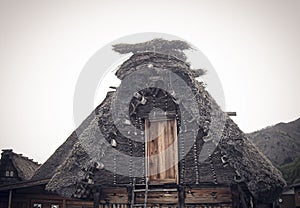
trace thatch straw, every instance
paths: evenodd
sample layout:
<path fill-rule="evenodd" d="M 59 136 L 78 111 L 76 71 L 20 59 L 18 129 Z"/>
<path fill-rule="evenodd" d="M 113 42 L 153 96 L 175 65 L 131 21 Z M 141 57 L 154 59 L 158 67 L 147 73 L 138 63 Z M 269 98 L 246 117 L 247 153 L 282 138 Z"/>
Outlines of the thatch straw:
<path fill-rule="evenodd" d="M 143 138 L 144 129 L 142 121 L 150 113 L 149 108 L 156 107 L 162 108 L 166 112 L 175 112 L 179 128 L 178 137 L 180 161 L 179 170 L 180 184 L 188 186 L 207 184 L 214 185 L 218 184 L 229 185 L 236 183 L 245 185 L 254 198 L 259 201 L 271 201 L 278 196 L 285 184 L 281 174 L 271 163 L 249 140 L 233 121 L 224 113 L 205 89 L 202 83 L 195 80 L 195 75 L 188 64 L 183 61 L 169 55 L 150 52 L 136 53 L 128 60 L 122 64 L 116 74 L 122 81 L 121 86 L 114 92 L 110 92 L 105 100 L 94 112 L 94 116 L 78 137 L 78 140 L 67 158 L 58 169 L 47 186 L 48 190 L 55 191 L 66 196 L 89 197 L 89 187 L 93 184 L 98 186 L 108 184 L 131 185 L 133 176 L 136 176 L 138 183 L 142 183 L 146 180 L 143 170 L 144 147 Z M 123 92 L 135 90 L 135 86 L 144 85 L 152 77 L 154 72 L 158 80 L 161 76 L 167 85 L 172 84 L 172 87 L 178 89 L 172 95 L 159 90 L 156 97 L 151 94 L 155 88 L 142 89 L 138 91 L 148 100 L 145 105 L 137 105 L 133 108 L 129 108 L 129 118 L 127 109 L 122 109 L 126 104 L 122 99 Z M 165 80 L 170 71 L 182 79 L 191 90 L 192 96 L 186 94 L 182 86 Z M 138 129 L 133 136 L 131 130 L 125 135 L 128 120 Z M 142 159 L 135 161 L 131 161 L 128 166 L 123 156 L 134 156 Z M 160 105 L 158 101 L 165 96 L 164 102 L 169 106 L 173 106 L 171 110 Z M 130 98 L 130 103 L 136 103 L 141 96 L 137 95 L 138 98 Z M 113 139 L 118 145 L 112 149 L 111 144 Z M 122 125 L 124 132 L 119 131 L 118 125 Z M 126 78 L 130 78 L 131 82 L 126 82 Z M 121 172 L 128 173 L 123 175 L 117 173 Z M 195 99 L 197 105 L 192 105 Z M 143 72 L 141 77 L 139 71 Z"/>

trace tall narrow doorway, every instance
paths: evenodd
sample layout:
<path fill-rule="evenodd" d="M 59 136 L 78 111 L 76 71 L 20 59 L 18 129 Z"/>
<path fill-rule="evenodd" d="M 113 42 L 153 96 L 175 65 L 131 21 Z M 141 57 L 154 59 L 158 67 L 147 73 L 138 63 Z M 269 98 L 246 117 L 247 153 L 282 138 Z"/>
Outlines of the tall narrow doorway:
<path fill-rule="evenodd" d="M 148 178 L 149 184 L 157 184 L 174 183 L 178 184 L 178 154 L 177 131 L 177 124 L 176 119 L 168 119 L 149 119 L 145 121 L 145 145 L 146 149 L 145 153 L 146 167 L 146 174 Z"/>

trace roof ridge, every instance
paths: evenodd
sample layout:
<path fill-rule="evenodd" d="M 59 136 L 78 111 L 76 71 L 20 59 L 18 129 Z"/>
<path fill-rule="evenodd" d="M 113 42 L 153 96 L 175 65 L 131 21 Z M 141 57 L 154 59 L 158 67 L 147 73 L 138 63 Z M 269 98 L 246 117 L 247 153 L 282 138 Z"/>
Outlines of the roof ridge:
<path fill-rule="evenodd" d="M 34 161 L 34 159 L 28 157 L 23 155 L 22 153 L 16 153 L 12 151 L 12 155 L 13 154 L 18 157 L 23 159 L 29 162 L 31 162 L 35 164 L 40 166 L 41 164 L 36 161 Z"/>
<path fill-rule="evenodd" d="M 17 153 L 12 150 L 14 149 L 2 149 L 2 154 L 9 154 L 15 156 L 16 156 L 29 162 L 31 162 L 36 165 L 40 165 L 38 166 L 42 165 L 36 161 L 33 161 L 35 160 L 26 156 L 21 153 Z"/>

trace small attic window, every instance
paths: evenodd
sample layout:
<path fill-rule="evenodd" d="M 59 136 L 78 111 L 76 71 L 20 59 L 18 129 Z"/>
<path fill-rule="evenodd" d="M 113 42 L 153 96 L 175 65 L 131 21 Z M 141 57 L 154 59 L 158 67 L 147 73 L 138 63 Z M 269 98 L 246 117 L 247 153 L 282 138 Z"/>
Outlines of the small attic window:
<path fill-rule="evenodd" d="M 42 204 L 38 203 L 34 203 L 33 206 L 33 208 L 42 208 Z"/>
<path fill-rule="evenodd" d="M 8 170 L 5 172 L 5 176 L 8 177 L 13 177 L 14 175 L 14 171 L 10 171 Z"/>

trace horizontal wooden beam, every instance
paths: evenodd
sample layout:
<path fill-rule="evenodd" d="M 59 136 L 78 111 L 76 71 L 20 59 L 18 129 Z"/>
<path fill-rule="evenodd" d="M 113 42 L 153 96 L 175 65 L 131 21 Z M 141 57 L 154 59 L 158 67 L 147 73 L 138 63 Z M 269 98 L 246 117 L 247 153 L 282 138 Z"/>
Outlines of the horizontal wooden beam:
<path fill-rule="evenodd" d="M 36 180 L 22 181 L 11 184 L 4 185 L 0 186 L 0 191 L 11 190 L 13 189 L 24 188 L 35 186 L 41 185 L 45 185 L 51 180 L 49 179 L 44 179 L 42 180 Z"/>
<path fill-rule="evenodd" d="M 237 116 L 237 113 L 235 112 L 227 112 L 225 113 L 229 116 Z"/>

